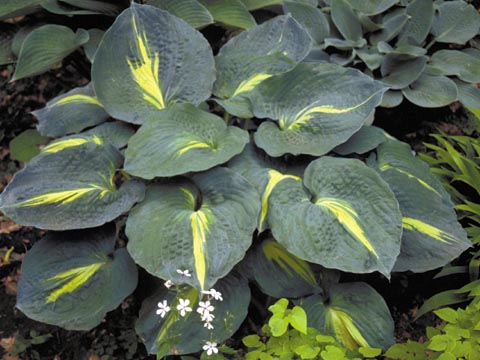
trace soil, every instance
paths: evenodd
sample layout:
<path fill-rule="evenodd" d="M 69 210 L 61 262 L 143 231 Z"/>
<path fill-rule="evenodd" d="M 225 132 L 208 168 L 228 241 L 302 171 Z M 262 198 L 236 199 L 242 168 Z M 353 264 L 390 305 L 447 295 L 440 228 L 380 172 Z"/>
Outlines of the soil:
<path fill-rule="evenodd" d="M 109 313 L 99 326 L 88 332 L 68 331 L 31 320 L 15 308 L 16 284 L 21 273 L 20 266 L 25 252 L 45 235 L 45 231 L 29 227 L 21 227 L 0 216 L 0 357 L 5 360 L 28 359 L 85 360 L 110 359 L 156 359 L 147 355 L 144 347 L 134 332 L 134 323 L 146 288 L 141 287 L 116 310 Z M 23 164 L 10 160 L 8 145 L 13 138 L 27 129 L 35 127 L 35 121 L 30 112 L 43 106 L 50 99 L 75 87 L 85 85 L 89 80 L 85 62 L 78 62 L 79 54 L 73 54 L 64 61 L 63 67 L 39 76 L 9 83 L 13 70 L 12 65 L 0 69 L 0 193 Z M 409 339 L 422 341 L 425 337 L 425 327 L 438 325 L 438 320 L 432 313 L 413 321 L 417 310 L 425 299 L 445 289 L 445 282 L 431 280 L 436 272 L 429 272 L 424 274 L 395 274 L 390 281 L 376 275 L 361 276 L 362 281 L 367 281 L 381 293 L 389 305 L 396 324 L 395 335 L 398 342 L 404 342 Z M 462 133 L 463 112 L 455 106 L 438 109 L 422 109 L 405 101 L 400 108 L 378 110 L 375 125 L 382 127 L 401 140 L 410 143 L 416 151 L 424 150 L 423 142 L 430 141 L 429 134 L 441 130 L 448 133 Z M 237 345 L 242 337 L 261 327 L 260 315 L 266 315 L 253 303 L 249 318 L 233 338 Z M 215 37 L 215 44 L 224 43 L 232 34 L 210 28 L 206 36 Z M 41 335 L 52 335 L 44 343 L 35 345 L 28 342 L 34 336 L 33 331 Z M 9 350 L 16 344 L 27 347 L 20 355 L 8 356 L 5 350 Z M 148 274 L 141 273 L 140 284 L 148 282 Z M 466 279 L 458 279 L 458 283 L 466 282 Z M 4 260 L 10 251 L 9 261 Z"/>

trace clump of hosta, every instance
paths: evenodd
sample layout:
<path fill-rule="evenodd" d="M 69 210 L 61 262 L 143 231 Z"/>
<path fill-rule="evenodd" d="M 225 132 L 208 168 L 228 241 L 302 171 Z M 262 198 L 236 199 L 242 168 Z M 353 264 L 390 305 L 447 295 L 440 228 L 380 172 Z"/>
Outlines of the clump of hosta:
<path fill-rule="evenodd" d="M 296 299 L 308 315 L 311 327 L 336 338 L 345 348 L 388 348 L 393 342 L 393 320 L 382 297 L 365 282 L 340 282 L 341 271 L 361 274 L 378 272 L 389 278 L 393 271 L 426 271 L 444 265 L 470 246 L 447 193 L 425 163 L 414 157 L 410 147 L 367 123 L 391 87 L 358 70 L 312 60 L 315 37 L 294 14 L 277 16 L 238 34 L 224 45 L 215 58 L 207 40 L 187 22 L 156 7 L 134 4 L 119 15 L 100 42 L 92 62 L 92 83 L 52 99 L 45 108 L 35 112 L 43 135 L 58 136 L 20 170 L 0 196 L 0 210 L 19 224 L 54 230 L 28 252 L 23 263 L 17 306 L 33 319 L 77 330 L 90 329 L 134 291 L 137 284 L 137 265 L 150 274 L 154 288 L 150 297 L 144 299 L 135 328 L 150 354 L 165 355 L 199 352 L 216 353 L 215 349 L 238 329 L 246 317 L 250 300 L 249 281 L 255 282 L 266 295 Z M 117 229 L 113 224 L 126 224 L 127 248 L 116 248 Z M 223 119 L 209 109 L 223 107 Z M 284 4 L 291 9 L 300 5 Z"/>

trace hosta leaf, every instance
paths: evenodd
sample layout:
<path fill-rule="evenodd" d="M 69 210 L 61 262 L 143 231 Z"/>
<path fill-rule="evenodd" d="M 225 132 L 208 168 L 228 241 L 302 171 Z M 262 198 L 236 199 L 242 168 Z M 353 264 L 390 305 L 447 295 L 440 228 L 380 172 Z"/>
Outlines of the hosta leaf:
<path fill-rule="evenodd" d="M 232 26 L 247 29 L 256 25 L 255 19 L 249 12 L 241 0 L 199 0 L 202 5 L 206 7 L 216 21 Z"/>
<path fill-rule="evenodd" d="M 427 50 L 423 48 L 416 46 L 407 44 L 399 45 L 395 49 L 391 47 L 388 43 L 382 41 L 377 44 L 377 47 L 380 52 L 388 54 L 395 54 L 399 60 L 408 60 L 426 55 L 427 54 Z"/>
<path fill-rule="evenodd" d="M 383 96 L 382 101 L 380 105 L 381 107 L 390 108 L 396 107 L 402 103 L 404 97 L 401 91 L 396 91 L 390 90 L 383 94 Z"/>
<path fill-rule="evenodd" d="M 94 138 L 90 141 L 85 140 L 57 142 L 43 149 L 41 154 L 30 161 L 25 168 L 17 173 L 0 197 L 0 210 L 19 224 L 54 230 L 63 230 L 95 227 L 112 220 L 131 208 L 135 203 L 143 198 L 144 190 L 143 184 L 133 181 L 127 181 L 117 190 L 113 180 L 115 170 L 122 164 L 122 157 L 118 151 L 109 145 L 101 145 L 101 138 Z"/>
<path fill-rule="evenodd" d="M 362 126 L 362 128 L 357 132 L 349 139 L 344 143 L 340 145 L 333 149 L 334 152 L 341 155 L 347 155 L 355 153 L 358 154 L 363 154 L 376 148 L 380 144 L 392 138 L 392 137 L 383 130 L 377 127 L 373 126 Z"/>
<path fill-rule="evenodd" d="M 132 210 L 127 222 L 126 233 L 129 238 L 128 249 L 135 261 L 149 272 L 164 279 L 171 279 L 174 283 L 185 282 L 199 289 L 208 289 L 220 278 L 226 275 L 242 258 L 250 245 L 260 207 L 258 193 L 242 176 L 223 168 L 217 168 L 207 172 L 193 176 L 193 183 L 187 180 L 170 184 L 154 185 L 149 188 L 145 200 Z M 194 274 L 191 278 L 187 278 L 177 273 L 176 269 L 187 269 Z"/>
<path fill-rule="evenodd" d="M 436 14 L 432 29 L 432 34 L 434 35 L 437 42 L 448 43 L 464 44 L 478 33 L 480 26 L 480 16 L 474 6 L 463 1 L 449 1 L 438 4 L 438 13 Z"/>
<path fill-rule="evenodd" d="M 85 29 L 80 29 L 75 33 L 67 27 L 59 25 L 53 25 L 49 24 L 40 27 L 34 30 L 27 36 L 23 42 L 18 59 L 16 69 L 14 74 L 12 80 L 18 80 L 26 77 L 40 74 L 52 68 L 60 62 L 66 56 L 71 53 L 90 39 L 88 33 Z"/>
<path fill-rule="evenodd" d="M 122 5 L 118 5 L 111 1 L 93 0 L 59 0 L 60 2 L 94 12 L 105 15 L 114 17 L 118 15 L 122 8 Z"/>
<path fill-rule="evenodd" d="M 42 26 L 42 24 L 37 24 L 33 26 L 22 26 L 16 33 L 13 39 L 11 48 L 14 55 L 18 57 L 19 54 L 24 40 L 32 31 Z"/>
<path fill-rule="evenodd" d="M 450 79 L 444 76 L 433 76 L 422 74 L 419 79 L 402 90 L 403 95 L 411 102 L 419 106 L 428 108 L 431 107 L 440 107 L 448 105 L 457 100 L 458 94 L 455 83 Z"/>
<path fill-rule="evenodd" d="M 38 8 L 41 3 L 45 2 L 45 0 L 3 0 L 0 6 L 0 20 L 8 19 L 8 18 L 22 15 L 27 14 L 34 11 Z"/>
<path fill-rule="evenodd" d="M 239 154 L 249 141 L 248 132 L 233 126 L 228 127 L 220 117 L 203 111 L 189 104 L 179 104 L 161 112 L 157 115 L 149 118 L 131 139 L 125 155 L 125 170 L 133 175 L 148 179 L 156 177 L 165 177 L 179 175 L 189 172 L 206 170 L 227 161 L 235 155 Z"/>
<path fill-rule="evenodd" d="M 408 21 L 401 31 L 398 38 L 397 46 L 407 44 L 420 46 L 424 41 L 428 35 L 432 26 L 434 17 L 434 4 L 432 1 L 420 0 L 415 0 L 410 2 L 406 8 L 406 12 L 409 17 Z"/>
<path fill-rule="evenodd" d="M 428 57 L 423 56 L 409 60 L 404 60 L 402 55 L 396 54 L 387 54 L 381 67 L 381 73 L 382 77 L 381 81 L 390 86 L 393 90 L 403 89 L 418 79 L 425 68 Z"/>
<path fill-rule="evenodd" d="M 209 97 L 215 77 L 213 56 L 210 46 L 204 37 L 184 21 L 170 13 L 148 5 L 134 5 L 124 11 L 106 33 L 96 53 L 92 68 L 92 80 L 97 96 L 109 114 L 118 119 L 139 124 L 149 115 L 167 107 L 174 103 L 191 103 L 197 105 Z"/>
<path fill-rule="evenodd" d="M 282 4 L 284 0 L 242 0 L 242 3 L 246 6 L 248 10 L 254 10 L 265 7 L 275 5 Z M 307 4 L 313 6 L 317 6 L 318 4 L 318 0 L 299 0 L 296 2 Z"/>
<path fill-rule="evenodd" d="M 181 18 L 187 22 L 192 26 L 196 28 L 201 28 L 208 25 L 213 23 L 214 19 L 210 13 L 199 1 L 195 0 L 186 0 L 181 1 L 175 0 L 149 0 L 146 4 L 154 6 L 167 11 L 180 18 Z"/>
<path fill-rule="evenodd" d="M 178 355 L 200 351 L 207 341 L 221 343 L 230 337 L 240 326 L 246 316 L 250 299 L 250 292 L 247 281 L 237 273 L 233 272 L 223 279 L 219 280 L 214 289 L 222 293 L 223 301 L 211 300 L 214 309 L 213 313 L 215 317 L 212 322 L 213 330 L 207 330 L 201 320 L 201 316 L 196 311 L 198 303 L 203 297 L 193 288 L 189 288 L 176 293 L 163 288 L 158 290 L 155 294 L 144 301 L 136 325 L 137 332 L 143 340 L 149 353 L 156 354 L 162 359 L 165 355 L 174 354 Z M 192 312 L 187 313 L 185 317 L 181 317 L 176 307 L 180 299 L 189 299 Z M 166 300 L 171 309 L 163 318 L 156 314 L 157 304 Z M 203 302 L 208 298 L 204 297 Z"/>
<path fill-rule="evenodd" d="M 366 46 L 361 49 L 356 50 L 356 53 L 361 60 L 365 63 L 370 70 L 375 70 L 379 68 L 383 62 L 384 58 L 384 55 L 380 54 L 374 47 L 370 47 Z"/>
<path fill-rule="evenodd" d="M 71 16 L 76 15 L 98 15 L 102 13 L 95 11 L 89 10 L 70 5 L 60 0 L 44 0 L 42 3 L 42 8 L 54 14 Z"/>
<path fill-rule="evenodd" d="M 400 250 L 401 226 L 401 216 L 397 202 L 387 184 L 373 171 L 358 160 L 335 158 L 325 156 L 310 163 L 305 172 L 303 182 L 293 179 L 285 179 L 274 188 L 269 198 L 269 221 L 273 235 L 288 251 L 300 258 L 327 267 L 355 273 L 365 273 L 379 271 L 388 277 Z"/>
<path fill-rule="evenodd" d="M 358 130 L 379 103 L 386 88 L 371 78 L 354 69 L 346 69 L 336 65 L 328 64 L 307 64 L 300 64 L 292 71 L 263 81 L 254 91 L 250 97 L 254 114 L 259 118 L 269 118 L 279 122 L 275 123 L 269 121 L 262 123 L 255 135 L 255 143 L 272 156 L 279 156 L 286 153 L 298 154 L 323 155 L 345 141 Z"/>
<path fill-rule="evenodd" d="M 365 39 L 353 40 L 345 40 L 333 38 L 326 38 L 325 41 L 325 47 L 333 46 L 334 47 L 340 50 L 348 50 L 356 48 L 360 48 L 364 47 L 367 43 Z"/>
<path fill-rule="evenodd" d="M 330 30 L 330 26 L 327 18 L 321 10 L 315 6 L 295 1 L 283 1 L 283 8 L 285 13 L 290 13 L 295 20 L 305 27 L 311 37 L 317 44 L 321 44 L 326 37 L 329 36 Z"/>
<path fill-rule="evenodd" d="M 396 141 L 390 141 L 382 144 L 377 151 L 377 159 L 374 166 L 393 191 L 399 203 L 403 218 L 403 234 L 401 252 L 394 269 L 396 271 L 404 271 L 409 270 L 417 272 L 427 271 L 442 266 L 458 256 L 471 245 L 458 221 L 451 200 L 438 179 L 429 169 L 427 164 L 413 156 L 409 145 Z"/>
<path fill-rule="evenodd" d="M 329 297 L 325 303 L 320 295 L 314 295 L 300 300 L 298 304 L 305 309 L 309 321 L 309 325 L 324 333 L 333 335 L 341 343 L 351 350 L 361 347 L 376 347 L 385 349 L 394 343 L 393 333 L 394 329 L 394 323 L 384 299 L 368 284 L 361 282 L 334 284 L 329 290 Z"/>
<path fill-rule="evenodd" d="M 83 45 L 84 50 L 86 55 L 90 62 L 93 62 L 94 57 L 100 43 L 105 33 L 105 31 L 98 29 L 93 28 L 95 29 L 90 29 L 88 30 L 89 36 L 89 41 Z"/>
<path fill-rule="evenodd" d="M 308 54 L 311 48 L 311 40 L 307 32 L 290 16 L 278 16 L 260 25 L 255 26 L 235 37 L 223 46 L 216 58 L 217 80 L 214 85 L 214 94 L 221 99 L 218 102 L 233 114 L 242 117 L 252 117 L 249 100 L 244 97 L 263 81 L 271 76 L 289 71 Z M 240 108 L 231 108 L 235 105 Z"/>
<path fill-rule="evenodd" d="M 253 252 L 249 253 L 247 260 L 249 266 L 254 269 L 253 273 L 254 279 L 264 294 L 278 298 L 286 297 L 293 298 L 304 296 L 309 294 L 321 292 L 320 288 L 317 284 L 314 273 L 308 263 L 289 253 L 286 249 L 270 237 L 254 248 Z M 272 274 L 275 274 L 275 279 L 272 279 Z"/>
<path fill-rule="evenodd" d="M 353 8 L 362 13 L 369 16 L 376 15 L 382 13 L 397 3 L 398 3 L 398 0 L 371 0 L 367 1 L 363 0 L 346 0 Z"/>
<path fill-rule="evenodd" d="M 476 109 L 480 109 L 480 89 L 474 84 L 466 83 L 457 79 L 455 82 L 458 90 L 458 97 L 460 102 L 466 107 Z"/>
<path fill-rule="evenodd" d="M 63 327 L 70 330 L 88 330 L 99 324 L 107 312 L 116 308 L 137 286 L 137 268 L 124 248 L 115 250 L 115 226 L 107 225 L 101 228 L 63 232 L 51 232 L 27 253 L 22 264 L 22 275 L 18 284 L 17 307 L 29 317 L 35 320 Z"/>
<path fill-rule="evenodd" d="M 345 0 L 334 0 L 331 5 L 331 16 L 332 20 L 336 27 L 345 39 L 355 41 L 361 39 L 363 34 L 361 24 L 359 19 L 349 3 Z"/>
<path fill-rule="evenodd" d="M 134 129 L 130 125 L 123 122 L 117 121 L 109 122 L 99 125 L 81 133 L 78 135 L 97 137 L 101 139 L 106 144 L 110 144 L 119 149 L 124 147 L 127 143 L 131 136 L 135 133 Z"/>
<path fill-rule="evenodd" d="M 480 60 L 477 56 L 462 51 L 454 50 L 440 50 L 433 54 L 430 61 L 430 65 L 441 70 L 443 75 L 456 75 L 462 80 L 467 82 L 476 83 L 480 83 Z"/>
<path fill-rule="evenodd" d="M 295 159 L 289 163 L 278 158 L 272 158 L 265 154 L 263 150 L 256 148 L 253 143 L 249 143 L 243 152 L 234 158 L 229 163 L 229 167 L 243 176 L 256 188 L 261 197 L 261 202 L 262 208 L 259 217 L 257 229 L 261 232 L 268 228 L 268 203 L 271 192 L 276 185 L 281 181 L 288 178 L 299 179 L 309 162 Z"/>
<path fill-rule="evenodd" d="M 84 129 L 98 124 L 107 120 L 109 116 L 105 111 L 102 105 L 96 97 L 91 84 L 87 85 L 88 86 L 76 88 L 49 101 L 44 108 L 31 112 L 38 119 L 39 123 L 37 127 L 40 133 L 46 136 L 54 137 L 63 136 L 67 134 L 79 132 Z"/>
<path fill-rule="evenodd" d="M 15 62 L 15 56 L 12 50 L 12 45 L 16 30 L 16 26 L 6 23 L 0 23 L 0 65 L 8 64 L 14 62 Z"/>
<path fill-rule="evenodd" d="M 370 43 L 374 45 L 381 41 L 387 42 L 397 36 L 407 22 L 409 18 L 404 9 L 397 9 L 388 13 L 383 17 L 382 24 L 382 29 L 377 32 L 372 34 L 369 39 Z"/>
<path fill-rule="evenodd" d="M 27 162 L 39 153 L 40 153 L 39 145 L 47 144 L 48 138 L 44 137 L 37 131 L 33 129 L 29 129 L 16 136 L 9 144 L 10 156 L 11 159 L 20 161 Z"/>

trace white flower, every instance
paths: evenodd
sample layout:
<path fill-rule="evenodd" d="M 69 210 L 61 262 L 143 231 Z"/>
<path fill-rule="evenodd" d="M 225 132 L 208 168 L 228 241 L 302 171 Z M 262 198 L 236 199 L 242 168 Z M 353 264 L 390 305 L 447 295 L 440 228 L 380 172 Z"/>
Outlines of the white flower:
<path fill-rule="evenodd" d="M 207 322 L 204 324 L 204 328 L 205 327 L 209 330 L 214 329 L 213 325 L 209 322 Z"/>
<path fill-rule="evenodd" d="M 191 277 L 192 275 L 190 274 L 188 269 L 186 270 L 177 269 L 177 271 L 176 269 L 177 273 L 183 276 L 187 277 Z"/>
<path fill-rule="evenodd" d="M 214 315 L 206 311 L 205 311 L 202 316 L 201 320 L 207 323 L 211 323 L 215 317 Z"/>
<path fill-rule="evenodd" d="M 166 313 L 170 311 L 172 309 L 167 305 L 167 301 L 165 300 L 162 301 L 164 302 L 159 302 L 158 305 L 159 309 L 157 309 L 156 314 L 161 316 L 163 318 L 165 317 Z"/>
<path fill-rule="evenodd" d="M 164 284 L 164 285 L 168 290 L 173 284 L 173 282 L 171 280 L 167 280 Z"/>
<path fill-rule="evenodd" d="M 217 354 L 218 352 L 217 343 L 213 342 L 206 341 L 206 345 L 203 346 L 203 351 L 204 349 L 207 353 L 207 355 L 212 355 L 213 353 Z"/>
<path fill-rule="evenodd" d="M 199 314 L 203 314 L 212 312 L 214 310 L 214 306 L 211 305 L 209 300 L 204 302 L 200 301 L 199 304 L 199 308 L 198 306 L 197 311 Z"/>
<path fill-rule="evenodd" d="M 191 312 L 192 310 L 193 309 L 188 306 L 190 304 L 190 300 L 186 299 L 179 299 L 179 305 L 177 305 L 177 310 L 179 310 L 182 317 L 186 315 L 186 312 Z"/>
<path fill-rule="evenodd" d="M 221 293 L 212 288 L 208 291 L 202 291 L 203 294 L 206 294 L 211 296 L 216 300 L 224 301 Z"/>

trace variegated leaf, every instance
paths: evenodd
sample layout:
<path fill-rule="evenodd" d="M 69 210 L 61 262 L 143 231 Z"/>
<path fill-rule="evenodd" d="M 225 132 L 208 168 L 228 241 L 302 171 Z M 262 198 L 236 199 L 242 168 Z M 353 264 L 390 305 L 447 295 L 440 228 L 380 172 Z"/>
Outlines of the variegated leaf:
<path fill-rule="evenodd" d="M 137 287 L 137 268 L 125 249 L 115 249 L 115 227 L 111 224 L 100 228 L 62 232 L 50 232 L 46 238 L 37 243 L 28 251 L 22 264 L 22 274 L 18 286 L 17 307 L 29 317 L 35 320 L 63 327 L 70 330 L 88 330 L 99 324 L 107 312 L 113 310 Z"/>
<path fill-rule="evenodd" d="M 258 194 L 250 183 L 241 176 L 228 169 L 218 168 L 193 176 L 193 182 L 186 179 L 172 183 L 158 184 L 149 187 L 144 201 L 132 210 L 127 222 L 126 233 L 129 239 L 128 249 L 135 261 L 153 275 L 166 279 L 170 279 L 175 283 L 186 283 L 200 290 L 208 289 L 220 278 L 224 276 L 242 259 L 252 240 L 252 235 L 255 228 L 260 206 Z M 193 277 L 186 277 L 177 273 L 177 269 L 186 269 L 193 273 Z"/>

